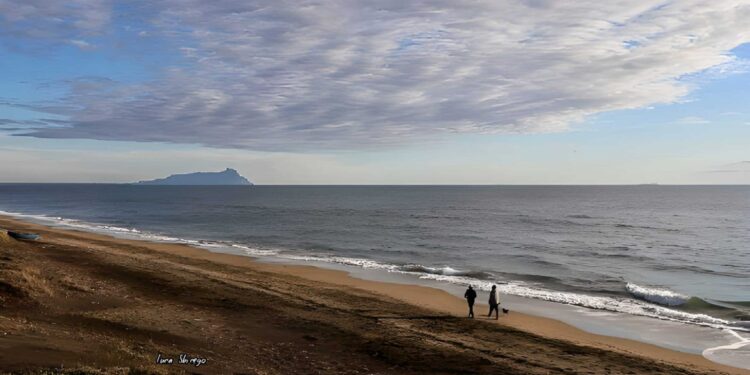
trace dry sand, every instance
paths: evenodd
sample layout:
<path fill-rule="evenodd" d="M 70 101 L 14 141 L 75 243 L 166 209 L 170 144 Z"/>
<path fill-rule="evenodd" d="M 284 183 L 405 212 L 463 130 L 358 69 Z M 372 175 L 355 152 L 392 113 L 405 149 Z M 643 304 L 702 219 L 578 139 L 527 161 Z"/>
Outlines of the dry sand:
<path fill-rule="evenodd" d="M 338 374 L 438 374 L 459 373 L 486 374 L 746 374 L 750 372 L 713 363 L 700 356 L 673 351 L 634 341 L 590 334 L 560 322 L 513 312 L 497 321 L 465 318 L 465 302 L 444 291 L 427 287 L 359 280 L 343 272 L 310 267 L 260 263 L 246 257 L 214 253 L 186 246 L 117 239 L 101 235 L 51 228 L 0 216 L 0 227 L 34 231 L 43 235 L 42 241 L 20 242 L 0 232 L 0 371 L 19 373 L 67 372 L 76 373 L 153 373 Z M 181 353 L 208 361 L 200 366 L 177 363 Z M 158 354 L 176 363 L 155 365 Z"/>

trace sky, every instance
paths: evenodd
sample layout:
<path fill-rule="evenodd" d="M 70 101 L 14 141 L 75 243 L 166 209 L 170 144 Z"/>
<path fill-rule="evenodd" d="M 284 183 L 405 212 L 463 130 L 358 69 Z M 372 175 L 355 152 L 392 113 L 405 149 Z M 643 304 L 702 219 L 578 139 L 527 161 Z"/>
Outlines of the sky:
<path fill-rule="evenodd" d="M 750 4 L 749 0 L 613 1 L 492 0 L 488 1 L 305 1 L 201 0 L 107 1 L 0 0 L 0 182 L 127 182 L 195 171 L 219 171 L 231 166 L 257 184 L 750 184 Z"/>

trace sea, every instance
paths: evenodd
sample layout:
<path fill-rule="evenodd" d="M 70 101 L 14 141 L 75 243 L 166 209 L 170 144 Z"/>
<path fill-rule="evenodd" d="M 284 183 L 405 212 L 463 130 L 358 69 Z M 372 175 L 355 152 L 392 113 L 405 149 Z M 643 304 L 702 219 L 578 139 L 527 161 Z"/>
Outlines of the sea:
<path fill-rule="evenodd" d="M 469 284 L 484 292 L 495 284 L 513 309 L 556 318 L 596 333 L 630 338 L 684 351 L 701 353 L 709 359 L 750 369 L 750 186 L 674 186 L 652 185 L 608 186 L 153 186 L 118 184 L 0 184 L 0 213 L 52 225 L 133 238 L 180 243 L 272 261 L 309 264 L 347 270 L 363 277 L 433 285 L 458 294 Z"/>

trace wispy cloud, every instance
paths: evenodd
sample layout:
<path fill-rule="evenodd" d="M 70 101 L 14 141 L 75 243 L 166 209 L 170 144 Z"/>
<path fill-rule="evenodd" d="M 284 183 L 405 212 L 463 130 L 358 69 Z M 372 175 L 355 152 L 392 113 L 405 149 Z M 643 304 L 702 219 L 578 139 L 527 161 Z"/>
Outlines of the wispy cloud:
<path fill-rule="evenodd" d="M 708 120 L 702 117 L 696 116 L 687 116 L 681 118 L 676 121 L 675 122 L 675 123 L 685 125 L 700 125 L 708 124 L 712 123 Z"/>
<path fill-rule="evenodd" d="M 20 39 L 29 39 L 59 41 L 78 39 L 83 35 L 92 35 L 102 33 L 110 24 L 112 13 L 111 3 L 107 0 L 74 0 L 58 1 L 36 0 L 0 0 L 0 28 L 7 38 L 11 36 Z"/>
<path fill-rule="evenodd" d="M 88 42 L 84 40 L 72 39 L 74 40 L 69 40 L 68 43 L 72 45 L 77 47 L 82 50 L 90 50 L 94 48 L 94 45 L 93 45 Z"/>
<path fill-rule="evenodd" d="M 722 165 L 714 169 L 706 171 L 706 173 L 734 174 L 750 174 L 750 161 L 741 161 L 739 162 Z"/>
<path fill-rule="evenodd" d="M 409 142 L 454 133 L 522 133 L 563 131 L 588 116 L 607 111 L 645 107 L 680 100 L 693 88 L 682 78 L 711 69 L 724 72 L 736 62 L 728 51 L 750 40 L 750 5 L 745 0 L 608 2 L 498 1 L 379 2 L 217 1 L 153 1 L 153 35 L 181 42 L 183 65 L 166 67 L 158 80 L 139 84 L 75 85 L 53 113 L 69 117 L 70 127 L 34 130 L 27 135 L 48 138 L 77 138 L 194 143 L 211 146 L 271 150 L 348 148 Z M 65 28 L 67 34 L 84 34 L 100 30 L 116 16 L 86 1 L 79 0 L 81 7 L 64 7 L 40 1 L 2 17 L 4 28 L 19 31 L 23 21 L 41 20 L 42 38 L 59 27 L 51 18 L 76 20 Z M 30 3 L 0 0 L 0 13 Z"/>

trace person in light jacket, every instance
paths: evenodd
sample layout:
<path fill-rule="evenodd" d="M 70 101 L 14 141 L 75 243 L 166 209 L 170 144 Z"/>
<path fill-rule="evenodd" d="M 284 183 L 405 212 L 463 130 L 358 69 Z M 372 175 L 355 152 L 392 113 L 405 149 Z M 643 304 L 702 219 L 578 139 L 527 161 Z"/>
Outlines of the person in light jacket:
<path fill-rule="evenodd" d="M 496 315 L 495 320 L 499 319 L 499 313 L 498 308 L 499 310 L 500 300 L 499 293 L 495 285 L 493 285 L 490 292 L 489 299 L 489 304 L 490 308 L 488 316 L 490 318 L 494 310 Z M 508 314 L 509 310 L 503 308 L 502 310 L 504 314 Z"/>
<path fill-rule="evenodd" d="M 499 294 L 497 290 L 496 285 L 493 285 L 489 294 L 489 301 L 488 301 L 490 309 L 489 312 L 488 317 L 492 317 L 491 316 L 493 312 L 494 311 L 496 315 L 496 321 L 499 317 L 498 307 L 499 305 Z"/>

